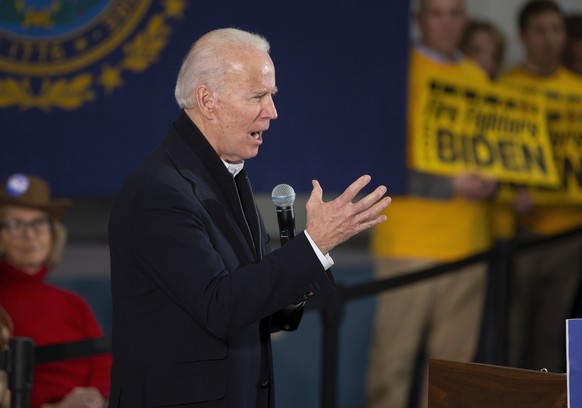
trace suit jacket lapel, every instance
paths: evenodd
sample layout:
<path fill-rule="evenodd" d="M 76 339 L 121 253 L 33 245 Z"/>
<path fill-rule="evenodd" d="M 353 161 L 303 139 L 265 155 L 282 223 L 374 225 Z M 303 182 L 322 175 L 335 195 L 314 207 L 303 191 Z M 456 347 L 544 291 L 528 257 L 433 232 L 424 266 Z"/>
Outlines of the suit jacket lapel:
<path fill-rule="evenodd" d="M 258 261 L 262 258 L 260 232 L 259 219 L 257 210 L 252 191 L 251 185 L 245 170 L 243 169 L 235 178 L 237 188 L 246 218 L 247 223 L 250 230 L 252 240 L 251 245 L 254 243 L 255 257 Z"/>
<path fill-rule="evenodd" d="M 183 176 L 192 182 L 198 196 L 214 221 L 223 230 L 244 263 L 251 263 L 257 258 L 253 243 L 253 232 L 249 231 L 245 217 L 235 181 L 209 143 L 183 111 L 181 116 L 175 121 L 166 138 L 166 150 Z"/>

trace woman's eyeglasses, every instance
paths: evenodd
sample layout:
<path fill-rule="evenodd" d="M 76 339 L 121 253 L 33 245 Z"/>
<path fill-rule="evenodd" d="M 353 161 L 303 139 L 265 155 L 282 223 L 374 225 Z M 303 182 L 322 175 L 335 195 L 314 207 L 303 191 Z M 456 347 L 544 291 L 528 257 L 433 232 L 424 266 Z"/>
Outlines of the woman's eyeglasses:
<path fill-rule="evenodd" d="M 45 234 L 50 231 L 51 223 L 50 219 L 46 217 L 42 218 L 37 218 L 30 221 L 26 221 L 19 219 L 9 219 L 4 221 L 0 223 L 0 228 L 4 230 L 13 237 L 23 237 L 27 228 L 38 234 Z"/>

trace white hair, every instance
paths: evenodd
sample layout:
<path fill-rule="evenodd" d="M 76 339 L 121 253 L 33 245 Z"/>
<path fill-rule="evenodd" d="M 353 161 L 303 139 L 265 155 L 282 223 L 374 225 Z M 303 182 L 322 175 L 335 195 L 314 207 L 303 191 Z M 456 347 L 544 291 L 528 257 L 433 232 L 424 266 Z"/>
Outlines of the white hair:
<path fill-rule="evenodd" d="M 192 108 L 195 90 L 200 85 L 207 85 L 212 92 L 219 92 L 224 84 L 224 78 L 230 62 L 225 58 L 224 49 L 235 47 L 241 47 L 269 53 L 270 46 L 267 40 L 260 35 L 233 28 L 225 28 L 211 31 L 199 38 L 193 45 L 183 62 L 179 72 L 175 89 L 175 97 L 178 104 L 181 108 Z"/>

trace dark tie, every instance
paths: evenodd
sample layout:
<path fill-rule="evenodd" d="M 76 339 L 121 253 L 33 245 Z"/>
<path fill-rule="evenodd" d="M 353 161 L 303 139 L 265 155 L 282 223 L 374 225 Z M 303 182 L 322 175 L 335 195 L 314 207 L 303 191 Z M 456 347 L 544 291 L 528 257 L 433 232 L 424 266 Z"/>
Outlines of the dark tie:
<path fill-rule="evenodd" d="M 244 169 L 239 172 L 235 178 L 235 182 L 237 187 L 239 197 L 250 235 L 251 242 L 249 242 L 250 247 L 254 250 L 254 254 L 257 260 L 262 259 L 260 236 L 259 220 L 249 179 Z"/>

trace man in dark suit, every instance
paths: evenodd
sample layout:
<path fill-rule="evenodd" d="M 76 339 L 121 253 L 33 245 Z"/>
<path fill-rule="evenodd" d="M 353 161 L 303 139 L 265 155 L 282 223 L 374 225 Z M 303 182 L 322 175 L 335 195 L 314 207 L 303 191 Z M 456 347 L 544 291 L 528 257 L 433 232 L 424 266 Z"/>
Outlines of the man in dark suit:
<path fill-rule="evenodd" d="M 276 91 L 274 67 L 268 53 L 269 45 L 263 37 L 234 29 L 220 29 L 206 34 L 193 45 L 181 68 L 176 87 L 176 98 L 183 111 L 170 128 L 164 141 L 128 178 L 121 190 L 111 214 L 109 230 L 113 302 L 113 360 L 110 407 L 154 407 L 172 406 L 252 408 L 272 407 L 274 402 L 270 334 L 274 330 L 294 330 L 299 323 L 304 301 L 314 294 L 334 287 L 329 268 L 333 263 L 328 253 L 333 247 L 365 229 L 386 220 L 378 214 L 391 202 L 383 185 L 357 202 L 351 201 L 370 180 L 370 176 L 361 176 L 339 198 L 327 203 L 322 201 L 322 189 L 316 180 L 307 205 L 307 229 L 278 250 L 272 252 L 243 167 L 244 161 L 257 155 L 263 134 L 277 115 L 272 98 Z"/>

